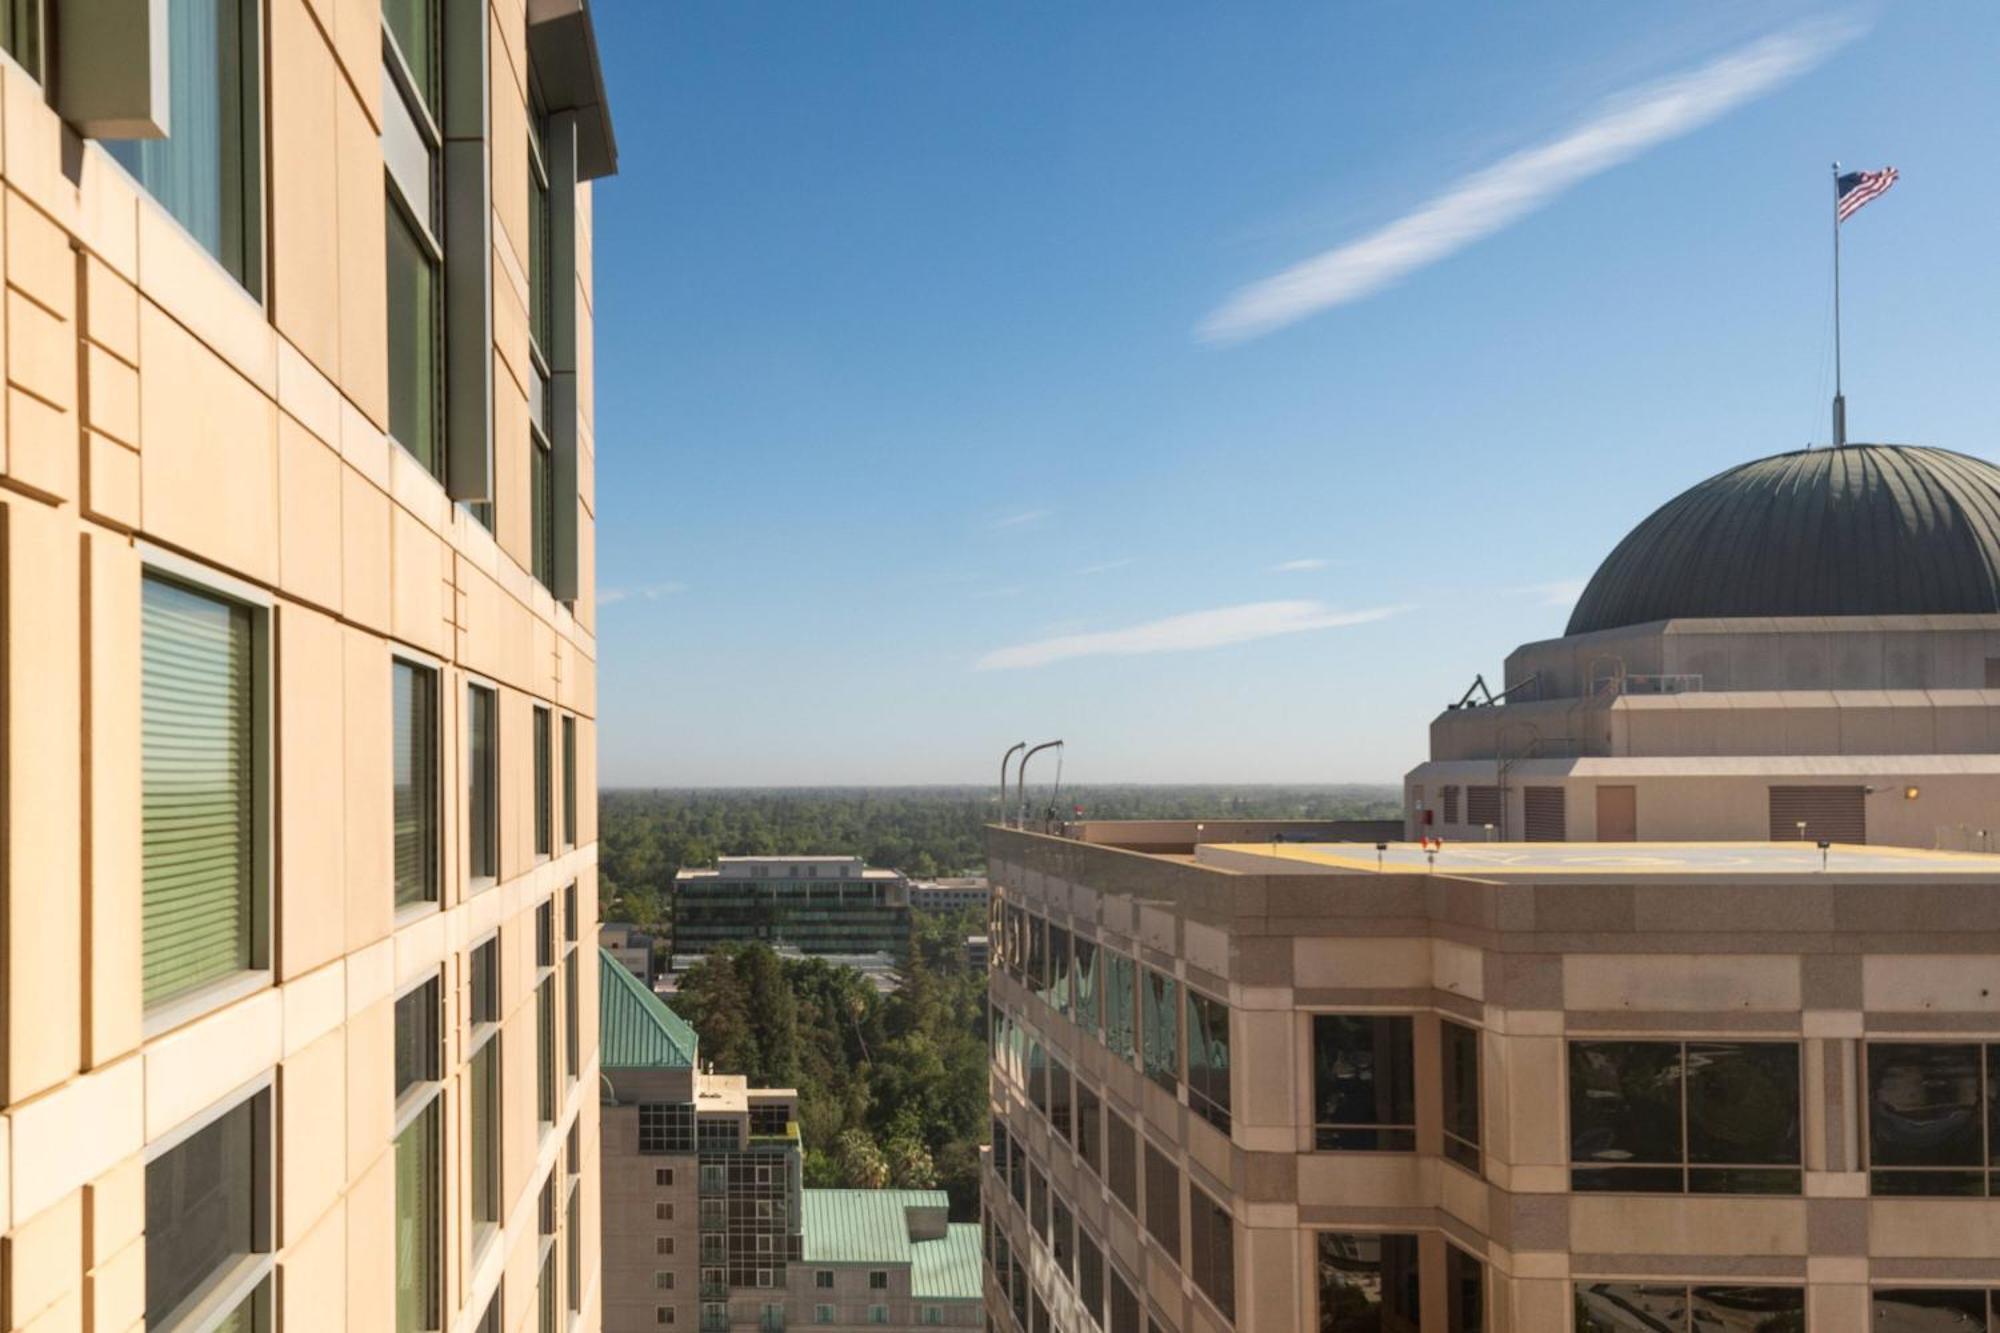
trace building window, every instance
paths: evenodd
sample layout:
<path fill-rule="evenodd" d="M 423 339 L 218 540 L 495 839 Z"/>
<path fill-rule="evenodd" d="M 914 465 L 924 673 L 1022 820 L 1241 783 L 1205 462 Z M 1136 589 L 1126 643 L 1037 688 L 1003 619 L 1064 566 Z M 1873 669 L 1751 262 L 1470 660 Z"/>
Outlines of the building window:
<path fill-rule="evenodd" d="M 1492 785 L 1472 785 L 1465 788 L 1466 812 L 1466 822 L 1473 827 L 1498 827 L 1502 819 L 1502 806 L 1500 788 Z"/>
<path fill-rule="evenodd" d="M 1871 1292 L 1872 1310 L 1871 1328 L 1888 1333 L 1985 1333 L 1991 1319 L 2000 1319 L 2000 1302 L 1994 1302 L 1995 1309 L 1988 1311 L 1992 1293 L 1976 1289 L 1937 1288 L 1933 1289 L 1905 1288 L 1901 1289 L 1877 1289 Z"/>
<path fill-rule="evenodd" d="M 1065 1140 L 1070 1140 L 1072 1132 L 1072 1077 L 1069 1068 L 1051 1055 L 1049 1062 L 1048 1078 L 1050 1091 L 1048 1113 L 1052 1129 Z"/>
<path fill-rule="evenodd" d="M 397 908 L 438 901 L 438 838 L 439 804 L 437 748 L 437 672 L 398 659 L 392 664 L 393 724 L 393 800 L 395 901 Z"/>
<path fill-rule="evenodd" d="M 884 1270 L 871 1270 L 868 1275 L 868 1286 L 871 1291 L 883 1291 L 888 1289 L 889 1283 L 889 1274 Z"/>
<path fill-rule="evenodd" d="M 0 46 L 36 80 L 43 80 L 42 37 L 42 14 L 43 0 L 0 0 Z"/>
<path fill-rule="evenodd" d="M 1137 972 L 1134 960 L 1119 954 L 1104 951 L 1105 975 L 1102 1000 L 1105 1045 L 1115 1054 L 1128 1061 L 1135 1058 L 1137 1030 L 1136 1014 Z"/>
<path fill-rule="evenodd" d="M 1025 919 L 1026 967 L 1025 981 L 1031 993 L 1044 994 L 1048 984 L 1048 951 L 1047 926 L 1043 918 L 1030 914 Z"/>
<path fill-rule="evenodd" d="M 1320 1328 L 1328 1330 L 1416 1330 L 1420 1325 L 1419 1243 L 1414 1235 L 1384 1235 L 1323 1232 L 1316 1235 Z"/>
<path fill-rule="evenodd" d="M 656 1206 L 656 1220 L 665 1221 L 675 1220 L 675 1205 L 670 1202 L 658 1202 Z"/>
<path fill-rule="evenodd" d="M 1103 1134 L 1101 1124 L 1101 1104 L 1096 1091 L 1079 1077 L 1075 1082 L 1075 1144 L 1080 1159 L 1093 1173 L 1102 1174 Z"/>
<path fill-rule="evenodd" d="M 1076 1285 L 1083 1307 L 1090 1317 L 1102 1326 L 1104 1315 L 1103 1301 L 1104 1275 L 1104 1263 L 1102 1248 L 1087 1232 L 1079 1230 L 1077 1241 Z"/>
<path fill-rule="evenodd" d="M 395 1172 L 396 1333 L 420 1333 L 440 1327 L 441 1167 L 441 988 L 434 977 L 398 999 L 394 1007 L 394 1068 L 396 1107 Z"/>
<path fill-rule="evenodd" d="M 1445 1333 L 1485 1333 L 1484 1308 L 1484 1264 L 1456 1246 L 1447 1242 L 1445 1246 L 1445 1289 L 1447 1308 Z"/>
<path fill-rule="evenodd" d="M 1179 1172 L 1173 1161 L 1147 1141 L 1144 1145 L 1146 1186 L 1145 1215 L 1147 1229 L 1177 1265 L 1180 1261 L 1181 1209 Z"/>
<path fill-rule="evenodd" d="M 489 1301 L 485 1310 L 475 1328 L 474 1333 L 501 1333 L 502 1302 L 500 1294 L 497 1290 Z"/>
<path fill-rule="evenodd" d="M 1187 1075 L 1189 1107 L 1225 1134 L 1231 1130 L 1230 1055 L 1229 1010 L 1225 1004 L 1189 989 L 1187 993 Z"/>
<path fill-rule="evenodd" d="M 816 1323 L 827 1324 L 834 1322 L 834 1307 L 829 1304 L 816 1304 L 814 1317 Z"/>
<path fill-rule="evenodd" d="M 1235 1318 L 1234 1245 L 1233 1221 L 1228 1211 L 1191 1181 L 1188 1187 L 1191 1278 L 1226 1319 L 1233 1323 Z"/>
<path fill-rule="evenodd" d="M 1049 1193 L 1046 1175 L 1039 1166 L 1030 1165 L 1028 1169 L 1029 1183 L 1029 1204 L 1028 1208 L 1030 1229 L 1046 1244 L 1049 1240 L 1048 1217 L 1048 1205 Z"/>
<path fill-rule="evenodd" d="M 1456 785 L 1445 785 L 1442 789 L 1442 823 L 1449 825 L 1457 825 L 1459 821 L 1460 788 Z"/>
<path fill-rule="evenodd" d="M 695 1107 L 689 1103 L 643 1103 L 638 1106 L 639 1152 L 647 1155 L 691 1153 L 695 1151 Z M 669 1187 L 673 1184 L 673 1174 L 671 1170 L 664 1172 L 665 1180 L 658 1182 Z"/>
<path fill-rule="evenodd" d="M 669 1236 L 656 1236 L 656 1256 L 673 1256 L 675 1252 L 674 1238 Z M 671 1271 L 656 1274 L 656 1285 L 667 1288 L 672 1288 L 674 1275 Z"/>
<path fill-rule="evenodd" d="M 1110 1291 L 1110 1322 L 1107 1327 L 1107 1333 L 1140 1333 L 1141 1326 L 1140 1308 L 1136 1294 L 1128 1282 L 1114 1270 L 1109 1273 Z M 1328 1330 L 1323 1323 L 1326 1333 L 1338 1333 L 1337 1326 Z"/>
<path fill-rule="evenodd" d="M 1174 979 L 1151 969 L 1144 969 L 1141 984 L 1143 1069 L 1155 1083 L 1171 1091 L 1179 1086 L 1179 1011 L 1177 985 Z"/>
<path fill-rule="evenodd" d="M 258 1329 L 270 1327 L 272 1248 L 271 1099 L 268 1091 L 259 1091 L 170 1142 L 145 1167 L 145 1322 L 148 1329 L 173 1327 L 207 1305 L 208 1327 Z"/>
<path fill-rule="evenodd" d="M 1445 1019 L 1440 1025 L 1441 1089 L 1445 1157 L 1477 1173 L 1481 1167 L 1480 1034 L 1478 1030 Z"/>
<path fill-rule="evenodd" d="M 467 690 L 468 738 L 467 782 L 468 874 L 473 881 L 496 879 L 499 867 L 498 754 L 498 700 L 496 690 L 472 684 Z"/>
<path fill-rule="evenodd" d="M 143 1000 L 150 1009 L 238 974 L 267 966 L 266 927 L 268 822 L 266 612 L 150 573 L 142 584 L 142 712 Z"/>
<path fill-rule="evenodd" d="M 655 1306 L 655 1320 L 657 1326 L 673 1326 L 676 1322 L 676 1307 L 670 1306 Z"/>
<path fill-rule="evenodd" d="M 563 1044 L 566 1080 L 573 1084 L 580 1077 L 580 1048 L 579 965 L 578 951 L 573 945 L 566 954 L 563 965 L 565 1039 Z"/>
<path fill-rule="evenodd" d="M 1068 931 L 1051 923 L 1048 927 L 1048 946 L 1050 981 L 1047 997 L 1049 1003 L 1059 1014 L 1068 1015 L 1071 1008 L 1071 937 Z"/>
<path fill-rule="evenodd" d="M 1315 1149 L 1351 1151 L 1413 1151 L 1415 1147 L 1413 1071 L 1413 1024 L 1408 1016 L 1314 1014 Z"/>
<path fill-rule="evenodd" d="M 563 837 L 564 845 L 574 847 L 577 843 L 577 776 L 576 717 L 564 715 L 561 730 L 563 786 L 562 802 Z M 574 939 L 574 924 L 570 928 Z"/>
<path fill-rule="evenodd" d="M 257 0 L 174 0 L 167 6 L 167 66 L 170 135 L 162 139 L 103 140 L 103 147 L 254 297 L 262 297 L 262 92 L 260 84 L 263 45 Z"/>
<path fill-rule="evenodd" d="M 943 1308 L 935 1305 L 923 1305 L 920 1310 L 920 1323 L 926 1325 L 939 1325 L 943 1323 Z"/>
<path fill-rule="evenodd" d="M 815 1289 L 826 1290 L 831 1289 L 834 1285 L 834 1274 L 832 1270 L 822 1269 L 814 1271 Z"/>
<path fill-rule="evenodd" d="M 538 1118 L 545 1129 L 552 1127 L 556 1118 L 557 1096 L 555 1045 L 555 998 L 553 977 L 544 979 L 536 988 Z"/>
<path fill-rule="evenodd" d="M 1801 1192 L 1799 1046 L 1793 1042 L 1683 1042 L 1571 1041 L 1569 1047 L 1572 1188 L 1579 1191 L 1794 1194 Z"/>
<path fill-rule="evenodd" d="M 1992 1078 L 2000 1078 L 2000 1047 L 1975 1043 L 1928 1043 L 1870 1042 L 1866 1049 L 1868 1091 L 1867 1130 L 1871 1193 L 1886 1196 L 1986 1195 L 1994 1191 L 1988 1166 L 1995 1156 L 1987 1126 L 1993 1111 Z"/>
<path fill-rule="evenodd" d="M 1106 1108 L 1107 1181 L 1114 1196 L 1136 1217 L 1139 1209 L 1137 1186 L 1137 1142 L 1132 1125 L 1117 1112 Z"/>
<path fill-rule="evenodd" d="M 1653 1333 L 1706 1333 L 1710 1330 L 1749 1329 L 1805 1329 L 1805 1301 L 1803 1287 L 1751 1286 L 1690 1287 L 1680 1284 L 1578 1282 L 1575 1287 L 1575 1333 L 1622 1333 L 1633 1328 Z"/>
<path fill-rule="evenodd" d="M 471 951 L 469 996 L 470 1098 L 469 1165 L 472 1224 L 481 1244 L 500 1223 L 500 1160 L 502 1127 L 501 1072 L 501 1037 L 499 1019 L 499 943 L 497 934 Z"/>
<path fill-rule="evenodd" d="M 1052 1194 L 1049 1241 L 1052 1255 L 1058 1270 L 1068 1281 L 1072 1268 L 1076 1230 L 1074 1214 L 1059 1196 Z"/>
<path fill-rule="evenodd" d="M 868 1306 L 868 1322 L 875 1324 L 886 1324 L 888 1320 L 888 1305 L 878 1304 Z"/>
<path fill-rule="evenodd" d="M 1030 1102 L 1039 1113 L 1046 1117 L 1049 1109 L 1048 1094 L 1048 1059 L 1046 1051 L 1039 1038 L 1030 1037 L 1028 1049 L 1027 1085 Z"/>
<path fill-rule="evenodd" d="M 535 854 L 539 857 L 547 857 L 553 854 L 554 788 L 551 712 L 546 708 L 537 705 L 532 709 L 534 764 L 534 820 Z"/>
<path fill-rule="evenodd" d="M 381 98 L 386 185 L 386 293 L 390 434 L 434 476 L 444 476 L 443 411 L 442 155 L 442 17 L 440 0 L 383 0 L 385 34 Z"/>
<path fill-rule="evenodd" d="M 554 580 L 555 542 L 554 468 L 552 450 L 539 428 L 532 428 L 530 443 L 530 527 L 532 574 L 545 588 L 552 589 Z"/>

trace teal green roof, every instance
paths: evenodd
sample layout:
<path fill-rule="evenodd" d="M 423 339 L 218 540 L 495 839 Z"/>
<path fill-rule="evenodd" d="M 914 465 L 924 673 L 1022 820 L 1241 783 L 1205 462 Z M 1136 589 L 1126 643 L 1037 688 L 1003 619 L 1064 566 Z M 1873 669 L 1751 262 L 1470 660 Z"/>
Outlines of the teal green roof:
<path fill-rule="evenodd" d="M 948 1197 L 943 1191 L 896 1189 L 803 1189 L 804 1263 L 910 1265 L 913 1298 L 941 1300 L 979 1300 L 982 1293 L 980 1227 L 973 1223 L 950 1224 L 944 1238 L 911 1242 L 906 1211 L 909 1207 L 947 1209 Z"/>
<path fill-rule="evenodd" d="M 600 948 L 599 1009 L 600 1065 L 606 1069 L 693 1069 L 699 1044 L 696 1032 L 607 951 Z"/>

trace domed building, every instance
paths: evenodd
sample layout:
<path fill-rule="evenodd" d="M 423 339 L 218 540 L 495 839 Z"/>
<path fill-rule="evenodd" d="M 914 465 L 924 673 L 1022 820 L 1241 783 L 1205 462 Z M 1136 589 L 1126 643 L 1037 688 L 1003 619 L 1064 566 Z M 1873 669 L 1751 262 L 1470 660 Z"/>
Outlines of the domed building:
<path fill-rule="evenodd" d="M 2000 845 L 2000 467 L 1943 448 L 1851 445 L 1778 454 L 1728 469 L 1677 496 L 1641 522 L 1609 554 L 1579 597 L 1563 637 L 1524 645 L 1508 657 L 1500 690 L 1480 682 L 1431 724 L 1431 757 L 1406 778 L 1408 831 L 1451 839 L 1633 841 L 1801 839 L 1979 850 Z"/>

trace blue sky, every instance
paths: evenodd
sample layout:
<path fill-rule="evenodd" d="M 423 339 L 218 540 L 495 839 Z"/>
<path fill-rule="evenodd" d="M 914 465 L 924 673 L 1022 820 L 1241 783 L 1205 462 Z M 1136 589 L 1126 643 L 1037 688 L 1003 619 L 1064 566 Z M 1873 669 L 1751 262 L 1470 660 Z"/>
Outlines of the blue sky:
<path fill-rule="evenodd" d="M 1063 736 L 1066 781 L 1391 781 L 1424 756 L 1429 718 L 1519 642 L 1560 634 L 1579 583 L 1626 530 L 1676 491 L 1732 463 L 1826 439 L 1831 376 L 1828 161 L 1901 168 L 1902 181 L 1845 227 L 1846 380 L 1852 438 L 1931 442 L 1991 457 L 2000 438 L 2000 175 L 1994 163 L 2000 6 L 1203 4 L 931 4 L 611 0 L 596 9 L 622 159 L 596 196 L 601 772 L 608 786 L 988 781 L 1007 744 Z"/>

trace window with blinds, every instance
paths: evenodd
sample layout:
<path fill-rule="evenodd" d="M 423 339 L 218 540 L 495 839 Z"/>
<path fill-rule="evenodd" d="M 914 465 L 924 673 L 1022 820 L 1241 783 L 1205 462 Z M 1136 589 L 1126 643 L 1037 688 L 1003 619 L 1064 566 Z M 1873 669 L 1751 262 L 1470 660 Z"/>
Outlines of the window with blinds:
<path fill-rule="evenodd" d="M 143 1000 L 153 1007 L 261 964 L 258 787 L 258 611 L 162 577 L 147 575 L 142 590 L 142 726 Z"/>
<path fill-rule="evenodd" d="M 496 878 L 498 867 L 497 748 L 497 696 L 493 689 L 471 685 L 467 690 L 468 874 L 474 880 Z"/>
<path fill-rule="evenodd" d="M 553 851 L 553 765 L 551 712 L 545 708 L 537 707 L 533 711 L 533 741 L 535 810 L 534 814 L 535 850 L 536 856 L 550 856 Z"/>
<path fill-rule="evenodd" d="M 397 907 L 438 901 L 437 682 L 436 672 L 399 660 L 393 663 L 393 796 L 395 903 Z"/>

